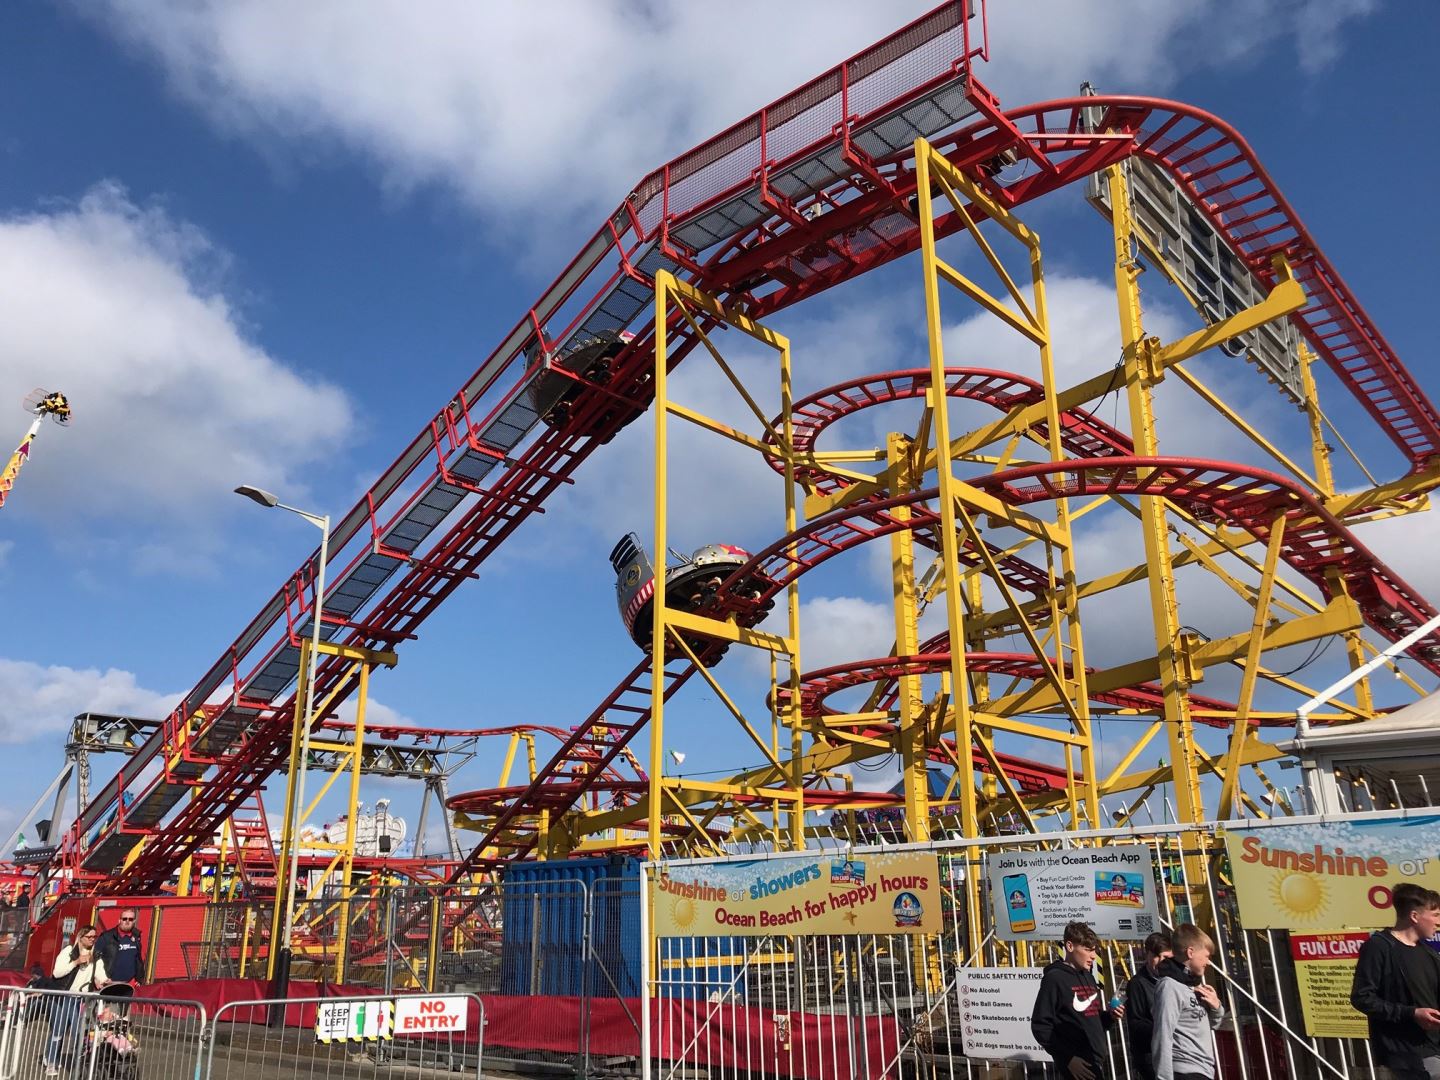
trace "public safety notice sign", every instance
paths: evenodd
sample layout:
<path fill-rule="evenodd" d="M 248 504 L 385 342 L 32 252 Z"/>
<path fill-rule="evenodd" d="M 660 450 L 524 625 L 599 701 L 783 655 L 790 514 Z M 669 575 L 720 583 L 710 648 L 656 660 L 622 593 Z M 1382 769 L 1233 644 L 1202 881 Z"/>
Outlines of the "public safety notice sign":
<path fill-rule="evenodd" d="M 997 937 L 1013 940 L 1058 940 L 1068 922 L 1086 921 L 1102 939 L 1143 939 L 1160 926 L 1151 848 L 1142 844 L 1048 851 L 1008 851 L 993 855 L 987 861 L 987 879 L 994 909 Z"/>
<path fill-rule="evenodd" d="M 1024 1061 L 1048 1061 L 1048 1056 L 1031 1036 L 1030 1019 L 1042 977 L 1040 968 L 963 968 L 956 972 L 956 989 L 961 1019 L 963 1053 L 967 1058 Z"/>
<path fill-rule="evenodd" d="M 650 882 L 650 900 L 655 934 L 660 937 L 725 935 L 730 936 L 764 936 L 776 934 L 872 934 L 937 933 L 942 927 L 941 883 L 938 858 L 933 852 L 882 853 L 851 856 L 829 852 L 809 857 L 660 867 Z"/>

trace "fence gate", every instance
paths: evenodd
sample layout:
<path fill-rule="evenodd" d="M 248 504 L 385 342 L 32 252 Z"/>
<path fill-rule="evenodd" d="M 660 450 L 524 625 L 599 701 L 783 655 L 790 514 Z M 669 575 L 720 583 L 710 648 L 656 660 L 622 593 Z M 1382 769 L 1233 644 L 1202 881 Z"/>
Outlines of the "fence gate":
<path fill-rule="evenodd" d="M 480 1080 L 485 1016 L 480 999 L 472 994 L 403 994 L 383 997 L 335 997 L 235 1002 L 222 1006 L 211 1023 L 205 1072 L 211 1080 L 253 1080 L 304 1075 L 312 1080 L 337 1080 L 400 1076 L 413 1080 L 442 1077 L 446 1080 Z"/>

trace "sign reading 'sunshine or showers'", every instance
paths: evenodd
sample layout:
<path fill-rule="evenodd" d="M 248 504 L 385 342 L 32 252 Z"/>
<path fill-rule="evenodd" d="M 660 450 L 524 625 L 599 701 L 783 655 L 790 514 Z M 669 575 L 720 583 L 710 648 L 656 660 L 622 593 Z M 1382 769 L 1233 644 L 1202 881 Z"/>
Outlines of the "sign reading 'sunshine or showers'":
<path fill-rule="evenodd" d="M 941 929 L 941 883 L 937 856 L 932 851 L 857 855 L 823 852 L 808 857 L 660 867 L 650 882 L 650 898 L 655 934 L 660 937 L 729 936 L 763 936 L 777 934 L 866 934 L 935 933 Z"/>

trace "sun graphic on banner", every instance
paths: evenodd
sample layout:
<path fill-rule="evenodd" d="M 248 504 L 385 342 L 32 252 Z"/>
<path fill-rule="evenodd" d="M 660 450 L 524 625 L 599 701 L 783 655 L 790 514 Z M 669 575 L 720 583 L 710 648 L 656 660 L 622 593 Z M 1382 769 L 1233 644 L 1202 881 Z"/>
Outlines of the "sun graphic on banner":
<path fill-rule="evenodd" d="M 1325 884 L 1314 875 L 1291 871 L 1279 873 L 1272 877 L 1270 891 L 1271 898 L 1281 912 L 1301 922 L 1314 921 L 1322 914 L 1327 905 L 1328 898 Z"/>
<path fill-rule="evenodd" d="M 688 898 L 678 897 L 672 901 L 670 914 L 673 925 L 682 929 L 690 927 L 696 919 L 696 907 L 694 901 Z"/>

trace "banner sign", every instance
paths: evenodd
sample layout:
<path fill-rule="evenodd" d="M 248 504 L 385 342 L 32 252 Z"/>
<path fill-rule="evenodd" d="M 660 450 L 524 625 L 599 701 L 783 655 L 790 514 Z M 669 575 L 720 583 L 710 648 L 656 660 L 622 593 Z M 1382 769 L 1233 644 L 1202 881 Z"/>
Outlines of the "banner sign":
<path fill-rule="evenodd" d="M 956 973 L 956 989 L 961 1020 L 963 1054 L 968 1058 L 1025 1061 L 1048 1061 L 1049 1057 L 1034 1040 L 1029 1027 L 1043 972 L 1038 968 L 961 968 Z"/>
<path fill-rule="evenodd" d="M 1152 850 L 1143 843 L 1050 851 L 1007 851 L 989 856 L 986 874 L 994 907 L 997 937 L 1013 940 L 1059 940 L 1067 923 L 1074 921 L 1088 922 L 1101 939 L 1143 939 L 1159 927 Z"/>
<path fill-rule="evenodd" d="M 1440 845 L 1436 839 L 1440 815 L 1398 819 L 1344 821 L 1259 827 L 1227 826 L 1225 840 L 1243 927 L 1250 929 L 1377 928 L 1391 924 L 1391 889 L 1402 881 L 1412 881 L 1431 889 L 1440 889 Z"/>
<path fill-rule="evenodd" d="M 649 885 L 655 936 L 665 937 L 842 934 L 938 933 L 941 929 L 941 889 L 938 860 L 933 852 L 899 852 L 847 857 L 833 853 L 816 853 L 815 857 L 659 867 Z"/>
<path fill-rule="evenodd" d="M 1359 950 L 1370 934 L 1352 933 L 1290 935 L 1290 946 L 1295 968 L 1306 1033 L 1313 1037 L 1368 1038 L 1367 1019 L 1350 1004 L 1350 994 Z"/>

